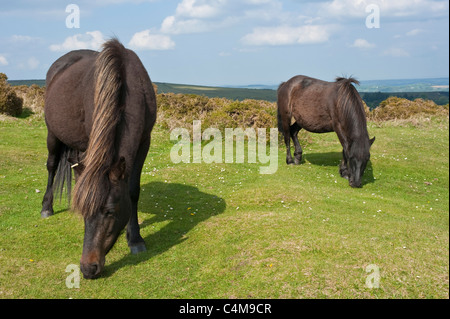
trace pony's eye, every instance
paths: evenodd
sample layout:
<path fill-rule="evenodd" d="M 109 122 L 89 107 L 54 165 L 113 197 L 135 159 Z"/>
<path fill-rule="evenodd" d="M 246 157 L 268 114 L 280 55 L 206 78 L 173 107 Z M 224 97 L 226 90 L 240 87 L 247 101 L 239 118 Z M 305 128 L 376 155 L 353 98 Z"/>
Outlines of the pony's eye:
<path fill-rule="evenodd" d="M 104 214 L 106 217 L 110 217 L 115 215 L 115 211 L 114 208 L 110 207 L 105 207 Z"/>

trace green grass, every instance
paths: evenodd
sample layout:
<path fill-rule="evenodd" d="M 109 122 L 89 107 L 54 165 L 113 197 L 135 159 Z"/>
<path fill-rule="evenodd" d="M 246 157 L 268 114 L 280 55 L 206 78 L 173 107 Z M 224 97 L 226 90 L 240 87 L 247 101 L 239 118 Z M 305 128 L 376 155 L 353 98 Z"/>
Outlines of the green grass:
<path fill-rule="evenodd" d="M 123 234 L 107 257 L 103 276 L 97 280 L 81 280 L 79 289 L 68 289 L 65 284 L 67 264 L 79 264 L 84 230 L 82 218 L 67 210 L 66 200 L 55 205 L 56 215 L 44 220 L 39 215 L 46 179 L 46 129 L 43 121 L 29 118 L 0 122 L 0 298 L 449 298 L 449 160 L 448 119 L 439 119 L 419 126 L 386 124 L 380 126 L 369 123 L 370 136 L 376 136 L 371 162 L 364 177 L 363 189 L 352 189 L 338 174 L 341 147 L 335 134 L 302 134 L 305 161 L 301 166 L 285 166 L 285 148 L 280 144 L 278 172 L 272 175 L 259 175 L 259 164 L 172 164 L 169 154 L 172 145 L 168 132 L 157 126 L 152 135 L 152 145 L 143 171 L 139 215 L 142 231 L 148 250 L 138 255 L 130 254 Z M 378 265 L 381 277 L 379 289 L 366 288 L 366 267 L 371 264 Z"/>

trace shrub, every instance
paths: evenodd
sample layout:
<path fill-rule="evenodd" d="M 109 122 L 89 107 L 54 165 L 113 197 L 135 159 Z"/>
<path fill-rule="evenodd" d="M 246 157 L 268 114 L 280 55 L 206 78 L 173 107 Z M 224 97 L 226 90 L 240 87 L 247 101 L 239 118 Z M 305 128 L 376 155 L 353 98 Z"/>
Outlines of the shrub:
<path fill-rule="evenodd" d="M 19 116 L 22 112 L 23 104 L 23 100 L 17 96 L 13 88 L 8 84 L 6 75 L 0 72 L 0 113 L 13 116 Z"/>
<path fill-rule="evenodd" d="M 14 87 L 14 91 L 19 97 L 23 99 L 23 107 L 29 109 L 34 113 L 39 113 L 37 114 L 43 113 L 44 109 L 45 93 L 45 87 L 41 87 L 35 84 L 33 84 L 30 86 L 23 85 Z"/>
<path fill-rule="evenodd" d="M 441 106 L 430 100 L 426 100 L 418 98 L 412 101 L 402 98 L 394 97 L 390 97 L 379 104 L 379 106 L 367 114 L 369 119 L 375 121 L 379 121 L 398 120 L 409 119 L 421 116 L 430 116 L 441 115 L 448 116 L 449 112 L 448 105 Z"/>
<path fill-rule="evenodd" d="M 159 94 L 157 98 L 158 104 L 158 121 L 162 126 L 171 130 L 176 127 L 192 128 L 192 124 L 194 120 L 201 120 L 204 127 L 214 127 L 224 131 L 225 128 L 266 128 L 277 127 L 276 122 L 276 103 L 259 100 L 251 100 L 249 99 L 242 101 L 229 100 L 224 98 L 210 98 L 203 96 L 188 94 L 179 94 L 168 93 L 164 94 Z"/>

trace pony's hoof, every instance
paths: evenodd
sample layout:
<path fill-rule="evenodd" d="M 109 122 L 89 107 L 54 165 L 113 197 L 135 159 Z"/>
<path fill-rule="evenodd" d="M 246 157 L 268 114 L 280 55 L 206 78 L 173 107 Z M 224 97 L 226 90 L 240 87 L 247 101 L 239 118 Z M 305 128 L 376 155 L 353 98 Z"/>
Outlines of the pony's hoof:
<path fill-rule="evenodd" d="M 147 251 L 144 243 L 140 243 L 132 246 L 129 246 L 131 254 L 136 254 Z"/>
<path fill-rule="evenodd" d="M 340 169 L 340 171 L 339 172 L 341 177 L 347 179 L 347 180 L 349 179 L 349 175 L 347 169 Z"/>
<path fill-rule="evenodd" d="M 41 211 L 41 218 L 47 218 L 53 215 L 54 215 L 53 211 L 49 210 L 44 210 L 46 211 Z"/>

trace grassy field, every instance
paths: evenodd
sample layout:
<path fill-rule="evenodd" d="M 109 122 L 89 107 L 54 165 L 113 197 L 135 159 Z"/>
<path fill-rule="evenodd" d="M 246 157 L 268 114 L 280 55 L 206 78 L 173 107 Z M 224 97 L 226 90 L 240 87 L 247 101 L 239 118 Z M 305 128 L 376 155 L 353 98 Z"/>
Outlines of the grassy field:
<path fill-rule="evenodd" d="M 103 276 L 97 280 L 81 280 L 79 289 L 66 288 L 66 266 L 80 262 L 84 229 L 82 218 L 68 210 L 66 200 L 55 205 L 55 215 L 45 220 L 39 214 L 46 181 L 46 128 L 42 119 L 26 118 L 0 121 L 0 298 L 449 298 L 449 160 L 448 117 L 414 125 L 390 123 L 379 125 L 369 123 L 370 136 L 376 136 L 370 164 L 364 177 L 362 189 L 352 189 L 338 174 L 341 147 L 335 134 L 303 134 L 304 162 L 301 166 L 285 166 L 285 148 L 280 144 L 278 172 L 272 175 L 259 175 L 259 164 L 172 164 L 169 155 L 172 144 L 167 131 L 157 126 L 153 133 L 152 144 L 142 175 L 139 221 L 149 251 L 131 256 L 123 234 L 107 257 Z M 367 288 L 366 281 L 375 265 L 380 275 L 379 288 Z"/>

